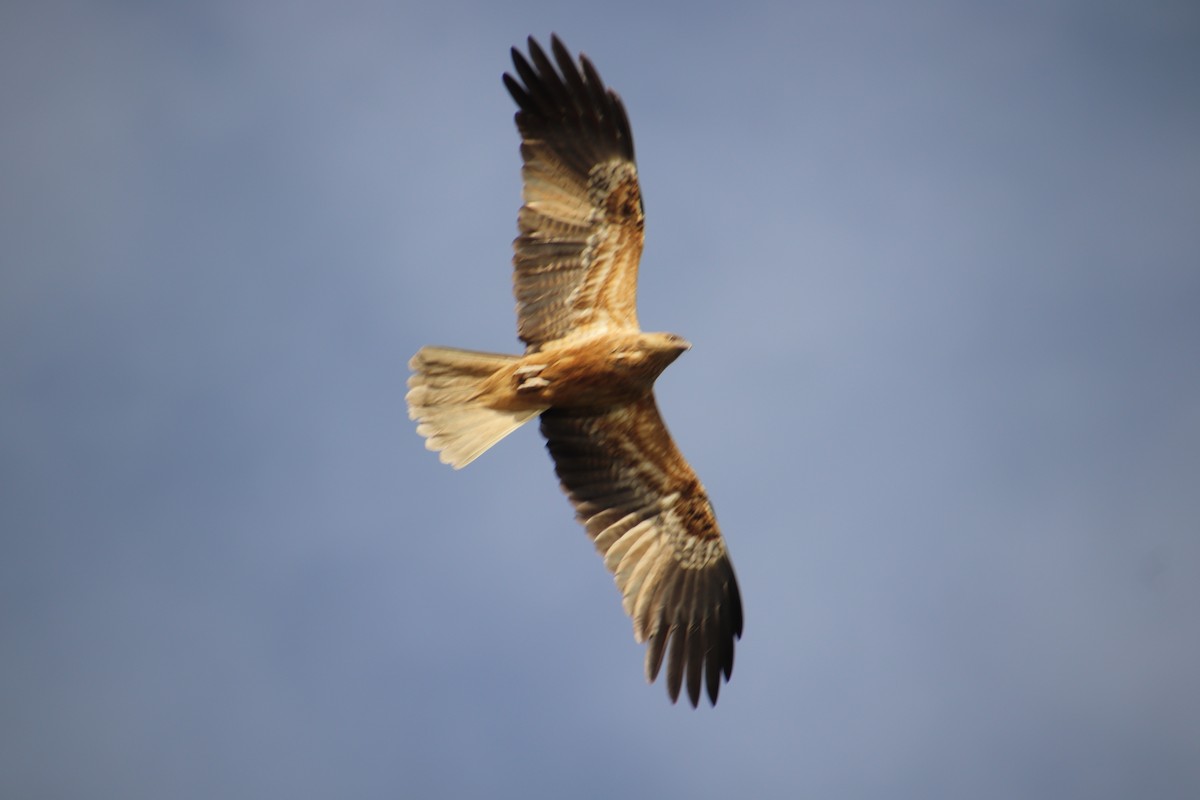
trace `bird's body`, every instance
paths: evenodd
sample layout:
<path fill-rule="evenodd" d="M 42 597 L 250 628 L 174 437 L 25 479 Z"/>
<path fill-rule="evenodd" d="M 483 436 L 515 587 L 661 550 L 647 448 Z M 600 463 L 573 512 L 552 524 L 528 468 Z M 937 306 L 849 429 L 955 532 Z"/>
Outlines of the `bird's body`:
<path fill-rule="evenodd" d="M 691 345 L 674 335 L 622 332 L 578 341 L 572 340 L 528 354 L 519 360 L 509 376 L 503 371 L 497 374 L 501 379 L 497 388 L 497 396 L 509 395 L 517 406 L 569 409 L 607 408 L 635 402 L 651 392 L 655 381 L 664 369 Z"/>
<path fill-rule="evenodd" d="M 409 411 L 428 447 L 457 469 L 465 466 L 526 421 L 538 417 L 557 473 L 583 524 L 615 577 L 638 642 L 647 642 L 646 673 L 652 681 L 666 662 L 668 691 L 674 701 L 686 680 L 689 699 L 696 706 L 703 682 L 712 703 L 733 668 L 733 643 L 742 633 L 742 609 L 737 583 L 706 492 L 668 434 L 652 397 L 654 381 L 690 344 L 675 334 L 641 332 L 636 315 L 636 283 L 643 238 L 644 218 L 628 120 L 622 104 L 584 56 L 577 65 L 555 36 L 552 62 L 531 37 L 528 60 L 514 48 L 513 59 L 520 81 L 505 74 L 505 83 L 520 109 L 515 119 L 522 136 L 524 203 L 518 215 L 520 234 L 514 243 L 514 289 L 518 306 L 518 332 L 527 348 L 521 357 L 439 347 L 424 347 L 410 360 Z"/>

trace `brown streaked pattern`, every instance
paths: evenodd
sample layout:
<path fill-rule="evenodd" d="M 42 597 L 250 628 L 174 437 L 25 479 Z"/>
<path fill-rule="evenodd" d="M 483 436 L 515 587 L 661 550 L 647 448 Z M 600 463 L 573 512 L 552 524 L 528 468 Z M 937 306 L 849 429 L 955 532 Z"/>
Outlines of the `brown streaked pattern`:
<path fill-rule="evenodd" d="M 636 310 L 637 270 L 643 243 L 643 210 L 628 119 L 619 97 L 605 86 L 591 62 L 581 55 L 578 66 L 556 36 L 551 39 L 553 62 L 531 37 L 528 59 L 514 47 L 512 55 L 517 77 L 505 73 L 503 81 L 519 107 L 515 120 L 522 137 L 523 205 L 518 216 L 519 235 L 514 242 L 514 293 L 517 298 L 518 336 L 534 351 L 548 340 L 587 336 L 613 329 L 638 329 Z"/>
<path fill-rule="evenodd" d="M 722 674 L 727 681 L 733 668 L 734 640 L 741 635 L 743 622 L 739 588 L 712 510 L 701 483 L 673 443 L 650 394 L 638 401 L 600 414 L 552 409 L 541 416 L 541 428 L 562 484 L 621 591 L 625 611 L 632 617 L 636 641 L 648 643 L 645 664 L 647 680 L 655 680 L 665 659 L 667 688 L 675 701 L 685 680 L 691 705 L 698 705 L 702 683 L 712 704 L 717 701 Z"/>

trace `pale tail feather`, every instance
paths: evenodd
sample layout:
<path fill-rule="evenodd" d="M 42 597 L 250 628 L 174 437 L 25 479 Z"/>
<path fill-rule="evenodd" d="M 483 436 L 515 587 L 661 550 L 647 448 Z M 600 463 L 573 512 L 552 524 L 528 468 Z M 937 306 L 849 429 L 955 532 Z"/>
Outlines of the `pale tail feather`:
<path fill-rule="evenodd" d="M 541 408 L 515 411 L 498 410 L 488 407 L 481 396 L 482 384 L 498 370 L 513 364 L 519 357 L 440 347 L 423 347 L 408 363 L 413 372 L 408 381 L 409 391 L 406 396 L 410 418 L 418 422 L 417 433 L 426 439 L 426 448 L 438 452 L 440 460 L 458 469 L 465 466 L 525 422 L 541 413 Z"/>

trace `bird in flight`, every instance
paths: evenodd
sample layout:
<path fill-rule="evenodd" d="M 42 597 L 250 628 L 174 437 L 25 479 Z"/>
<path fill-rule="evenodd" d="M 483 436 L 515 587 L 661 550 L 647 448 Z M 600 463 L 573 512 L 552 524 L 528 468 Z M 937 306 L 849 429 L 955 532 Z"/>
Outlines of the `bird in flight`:
<path fill-rule="evenodd" d="M 513 257 L 518 334 L 527 349 L 519 356 L 426 346 L 411 359 L 407 407 L 427 447 L 456 469 L 464 467 L 525 422 L 537 417 L 562 487 L 619 588 L 638 643 L 646 643 L 645 673 L 652 683 L 666 664 L 666 689 L 675 703 L 685 682 L 692 707 L 699 703 L 702 687 L 715 705 L 723 677 L 728 681 L 744 621 L 739 590 L 725 544 L 703 486 L 674 443 L 658 411 L 652 389 L 656 378 L 691 344 L 675 334 L 642 332 L 636 314 L 637 271 L 643 246 L 644 217 L 629 122 L 621 99 L 605 85 L 586 55 L 576 61 L 556 36 L 551 36 L 552 59 L 531 36 L 527 56 L 512 48 L 514 74 L 502 78 L 518 109 L 514 119 L 521 137 L 523 196 Z"/>

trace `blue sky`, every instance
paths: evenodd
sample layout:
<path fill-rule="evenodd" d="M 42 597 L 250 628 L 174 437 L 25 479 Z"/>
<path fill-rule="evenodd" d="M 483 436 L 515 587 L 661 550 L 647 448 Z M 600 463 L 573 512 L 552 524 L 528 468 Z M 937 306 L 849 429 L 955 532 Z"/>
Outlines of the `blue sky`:
<path fill-rule="evenodd" d="M 239 3 L 6 3 L 0 19 L 0 532 L 0 794 L 7 797 L 484 797 L 1193 798 L 1200 792 L 1200 47 L 1200 15 L 1192 2 L 909 3 L 555 3 Z M 631 114 L 648 217 L 639 317 L 695 344 L 659 381 L 658 399 L 675 438 L 710 490 L 742 584 L 747 629 L 717 709 L 670 706 L 661 685 L 649 686 L 615 589 L 561 494 L 536 429 L 521 430 L 460 473 L 424 450 L 403 408 L 407 358 L 426 342 L 517 352 L 509 267 L 519 190 L 517 139 L 501 78 L 510 46 L 554 32 L 591 56 Z"/>

